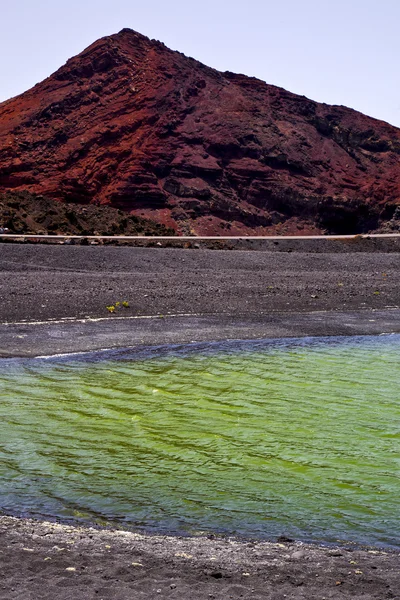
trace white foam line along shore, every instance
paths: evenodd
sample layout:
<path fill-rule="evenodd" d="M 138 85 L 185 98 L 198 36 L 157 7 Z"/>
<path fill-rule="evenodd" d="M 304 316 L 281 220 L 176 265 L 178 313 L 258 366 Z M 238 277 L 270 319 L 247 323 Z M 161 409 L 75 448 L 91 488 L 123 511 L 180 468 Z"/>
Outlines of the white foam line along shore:
<path fill-rule="evenodd" d="M 105 352 L 109 352 L 117 349 L 109 346 L 105 348 L 101 348 L 94 350 L 81 351 L 65 353 L 58 353 L 47 355 L 35 355 L 29 358 L 35 359 L 50 360 L 56 358 L 71 358 L 75 356 L 79 356 L 91 354 L 99 354 Z M 127 346 L 122 349 L 127 350 L 136 348 L 136 346 Z M 10 360 L 8 359 L 0 359 L 1 360 Z"/>

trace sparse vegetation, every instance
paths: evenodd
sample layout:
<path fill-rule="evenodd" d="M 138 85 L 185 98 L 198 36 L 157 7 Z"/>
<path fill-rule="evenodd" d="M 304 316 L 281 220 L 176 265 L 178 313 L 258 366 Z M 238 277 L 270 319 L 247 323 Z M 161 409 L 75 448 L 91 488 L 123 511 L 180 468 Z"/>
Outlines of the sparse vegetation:
<path fill-rule="evenodd" d="M 129 306 L 130 306 L 128 301 L 124 300 L 125 301 L 118 301 L 111 305 L 106 306 L 106 308 L 108 311 L 108 312 L 112 314 L 119 310 L 123 308 L 129 308 Z"/>
<path fill-rule="evenodd" d="M 153 221 L 128 214 L 118 209 L 107 206 L 102 206 L 74 204 L 67 204 L 24 191 L 22 192 L 6 192 L 0 193 L 0 226 L 9 229 L 10 233 L 25 234 L 41 234 L 80 235 L 84 236 L 93 235 L 149 235 L 153 236 L 162 235 L 176 235 L 173 230 Z"/>

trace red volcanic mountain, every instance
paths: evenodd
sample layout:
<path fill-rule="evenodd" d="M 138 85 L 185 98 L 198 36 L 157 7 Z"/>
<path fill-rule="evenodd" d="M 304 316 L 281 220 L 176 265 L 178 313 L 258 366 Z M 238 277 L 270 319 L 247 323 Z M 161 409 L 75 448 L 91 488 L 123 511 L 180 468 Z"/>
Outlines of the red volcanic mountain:
<path fill-rule="evenodd" d="M 47 79 L 22 95 L 0 104 L 0 190 L 28 191 L 61 201 L 110 205 L 173 227 L 180 233 L 221 234 L 305 233 L 323 231 L 338 233 L 369 231 L 391 218 L 400 200 L 400 129 L 344 107 L 321 104 L 252 78 L 227 72 L 221 73 L 126 28 L 118 34 L 99 40 Z"/>

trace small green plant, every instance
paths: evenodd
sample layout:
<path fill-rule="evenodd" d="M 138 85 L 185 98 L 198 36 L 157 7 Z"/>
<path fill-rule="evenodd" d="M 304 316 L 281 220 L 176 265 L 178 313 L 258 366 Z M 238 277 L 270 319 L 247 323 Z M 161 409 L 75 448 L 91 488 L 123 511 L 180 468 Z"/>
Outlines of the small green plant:
<path fill-rule="evenodd" d="M 107 309 L 109 313 L 114 313 L 117 311 L 122 309 L 123 308 L 129 308 L 129 302 L 125 300 L 123 301 L 119 301 L 115 302 L 111 305 L 106 306 L 106 310 Z"/>

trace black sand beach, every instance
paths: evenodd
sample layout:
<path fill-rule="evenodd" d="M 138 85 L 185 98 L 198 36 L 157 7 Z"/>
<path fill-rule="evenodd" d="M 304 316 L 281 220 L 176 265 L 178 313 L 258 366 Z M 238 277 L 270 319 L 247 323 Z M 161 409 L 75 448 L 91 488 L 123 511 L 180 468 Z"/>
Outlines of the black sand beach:
<path fill-rule="evenodd" d="M 201 315 L 252 316 L 269 315 L 275 312 L 345 311 L 350 310 L 381 309 L 400 306 L 400 262 L 398 253 L 345 252 L 341 253 L 187 250 L 182 249 L 24 245 L 0 244 L 0 322 L 7 322 L 58 319 L 68 317 L 105 317 L 110 316 L 105 306 L 127 299 L 131 307 L 118 315 L 129 316 L 181 314 Z"/>
<path fill-rule="evenodd" d="M 0 599 L 25 600 L 86 600 L 91 599 L 116 600 L 165 598 L 185 600 L 272 599 L 353 599 L 357 600 L 399 598 L 400 579 L 398 554 L 376 549 L 359 550 L 351 547 L 322 547 L 296 543 L 285 538 L 273 543 L 257 543 L 215 538 L 144 537 L 133 533 L 77 528 L 55 524 L 3 517 L 0 521 L 1 561 Z"/>
<path fill-rule="evenodd" d="M 265 252 L 18 245 L 0 244 L 0 356 L 27 356 L 147 344 L 162 344 L 224 339 L 317 335 L 387 334 L 400 332 L 400 261 L 397 253 L 329 253 Z M 400 598 L 399 554 L 381 549 L 327 548 L 282 539 L 270 544 L 212 538 L 166 538 L 77 528 L 2 516 L 0 520 L 0 599 L 54 599 L 207 598 L 358 598 Z M 110 314 L 105 306 L 128 300 L 129 306 Z"/>

